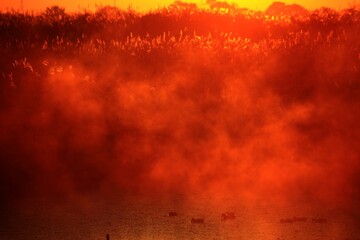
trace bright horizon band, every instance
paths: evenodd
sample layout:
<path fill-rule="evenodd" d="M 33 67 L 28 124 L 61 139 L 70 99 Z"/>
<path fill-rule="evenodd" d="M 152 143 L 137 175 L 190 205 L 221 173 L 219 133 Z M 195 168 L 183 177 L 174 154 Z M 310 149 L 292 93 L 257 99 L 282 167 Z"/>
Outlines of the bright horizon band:
<path fill-rule="evenodd" d="M 0 10 L 3 11 L 13 10 L 28 11 L 42 11 L 47 7 L 57 5 L 64 8 L 68 11 L 72 12 L 76 11 L 89 10 L 94 11 L 97 7 L 102 6 L 111 5 L 123 9 L 131 8 L 137 11 L 146 11 L 158 9 L 175 2 L 171 0 L 155 0 L 151 1 L 133 0 L 79 0 L 75 1 L 71 0 L 55 0 L 50 2 L 42 0 L 2 0 L 0 3 Z M 308 0 L 286 0 L 282 1 L 288 4 L 299 4 L 306 8 L 311 10 L 323 7 L 329 7 L 338 10 L 352 7 L 359 6 L 360 2 L 359 0 L 355 1 L 329 0 L 314 1 Z M 247 8 L 255 10 L 265 10 L 274 1 L 268 0 L 244 0 L 246 1 L 237 0 L 235 1 L 227 1 L 227 2 L 236 4 L 242 8 Z M 206 0 L 193 0 L 191 1 L 187 0 L 186 2 L 191 2 L 195 3 L 199 6 L 206 6 Z"/>

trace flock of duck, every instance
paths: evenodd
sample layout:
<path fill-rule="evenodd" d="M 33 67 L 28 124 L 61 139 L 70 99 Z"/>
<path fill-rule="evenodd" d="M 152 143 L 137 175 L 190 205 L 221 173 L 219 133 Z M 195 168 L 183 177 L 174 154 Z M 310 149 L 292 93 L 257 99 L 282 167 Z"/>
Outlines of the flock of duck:
<path fill-rule="evenodd" d="M 291 218 L 284 218 L 280 219 L 280 223 L 286 224 L 287 223 L 307 222 L 308 220 L 308 218 L 304 217 L 295 217 Z M 236 218 L 236 216 L 234 212 L 226 212 L 221 214 L 221 220 L 224 221 L 231 220 L 235 220 Z M 205 223 L 205 219 L 203 218 L 192 218 L 191 221 L 191 223 L 196 224 L 200 224 Z M 313 223 L 326 223 L 327 221 L 327 219 L 323 218 L 312 218 L 311 221 Z M 176 212 L 169 212 L 168 216 L 170 217 L 174 217 L 178 216 L 178 213 Z"/>
<path fill-rule="evenodd" d="M 236 219 L 236 216 L 234 212 L 224 212 L 226 213 L 222 213 L 221 218 L 222 221 L 232 220 Z M 205 219 L 203 218 L 192 218 L 191 221 L 191 223 L 196 224 L 201 224 L 205 223 Z M 170 217 L 174 217 L 178 216 L 178 213 L 176 212 L 169 212 L 168 216 Z"/>
<path fill-rule="evenodd" d="M 284 218 L 280 219 L 280 223 L 290 223 L 303 222 L 307 222 L 308 220 L 308 218 L 302 217 L 295 217 L 291 218 Z M 236 216 L 234 212 L 226 212 L 221 214 L 221 219 L 222 221 L 235 220 L 236 218 Z M 205 219 L 203 218 L 192 218 L 191 221 L 192 224 L 203 224 L 205 223 Z M 321 218 L 313 218 L 310 220 L 314 223 L 326 223 L 327 221 L 327 219 Z M 177 217 L 179 213 L 172 211 L 168 213 L 168 217 Z M 110 240 L 110 238 L 109 234 L 106 234 L 106 240 Z M 352 239 L 345 239 L 348 240 L 354 240 Z M 356 240 L 360 240 L 360 239 L 356 239 Z"/>
<path fill-rule="evenodd" d="M 280 219 L 280 223 L 290 223 L 303 222 L 307 222 L 308 220 L 308 218 L 302 217 L 292 217 L 294 218 L 290 218 Z M 313 218 L 312 217 L 311 222 L 316 223 L 326 223 L 327 221 L 327 219 L 321 218 Z"/>

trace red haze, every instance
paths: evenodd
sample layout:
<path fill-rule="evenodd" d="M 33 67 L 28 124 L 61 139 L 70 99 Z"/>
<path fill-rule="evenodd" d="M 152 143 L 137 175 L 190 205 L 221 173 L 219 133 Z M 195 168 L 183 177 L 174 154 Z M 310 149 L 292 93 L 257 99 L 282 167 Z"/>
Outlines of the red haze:
<path fill-rule="evenodd" d="M 190 194 L 198 192 L 209 193 L 216 200 L 226 196 L 235 196 L 243 202 L 264 201 L 271 203 L 318 203 L 358 210 L 355 204 L 359 196 L 360 145 L 359 84 L 359 36 L 355 34 L 359 25 L 347 25 L 342 22 L 318 29 L 315 19 L 285 24 L 292 32 L 288 33 L 275 24 L 254 20 L 254 27 L 258 32 L 237 32 L 238 37 L 212 30 L 213 35 L 169 29 L 160 35 L 150 35 L 140 28 L 138 36 L 129 33 L 128 38 L 111 40 L 112 35 L 104 35 L 104 40 L 99 39 L 97 31 L 80 42 L 79 47 L 66 52 L 68 45 L 59 42 L 48 52 L 39 49 L 25 61 L 14 63 L 3 69 L 0 121 L 1 197 L 5 204 L 13 204 L 27 199 L 46 198 L 57 200 L 70 200 L 97 195 L 111 197 L 120 194 L 139 193 L 159 197 L 165 197 L 180 193 Z M 221 17 L 219 13 L 198 12 L 190 20 L 202 22 L 201 17 Z M 129 13 L 129 22 L 144 21 L 161 15 L 134 16 Z M 169 13 L 162 13 L 168 18 L 177 18 Z M 168 26 L 182 29 L 180 23 Z M 232 27 L 232 19 L 226 26 Z M 189 20 L 189 28 L 195 28 Z"/>

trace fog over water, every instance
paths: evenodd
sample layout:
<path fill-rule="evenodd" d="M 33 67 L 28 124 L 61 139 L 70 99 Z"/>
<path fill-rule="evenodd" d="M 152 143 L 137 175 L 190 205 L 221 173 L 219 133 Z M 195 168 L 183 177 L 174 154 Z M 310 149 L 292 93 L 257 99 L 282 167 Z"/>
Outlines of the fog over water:
<path fill-rule="evenodd" d="M 118 12 L 110 8 L 91 15 L 68 16 L 59 9 L 50 9 L 42 16 L 28 16 L 25 20 L 15 15 L 1 14 L 2 44 L 0 66 L 0 203 L 1 216 L 0 239 L 104 239 L 107 232 L 115 239 L 291 239 L 359 239 L 360 200 L 360 124 L 359 100 L 360 92 L 359 11 L 337 12 L 326 9 L 312 13 L 311 18 L 269 18 L 259 13 L 247 18 L 240 14 L 198 11 L 190 15 L 185 11 L 138 15 L 131 12 Z M 307 222 L 280 224 L 280 218 L 307 217 Z M 221 214 L 227 211 L 236 212 L 237 218 L 233 221 L 221 221 Z M 191 224 L 190 219 L 205 218 L 205 224 Z M 178 211 L 178 217 L 168 218 L 169 211 Z M 327 219 L 326 223 L 315 223 L 313 219 Z M 32 29 L 38 29 L 34 36 L 28 33 Z"/>

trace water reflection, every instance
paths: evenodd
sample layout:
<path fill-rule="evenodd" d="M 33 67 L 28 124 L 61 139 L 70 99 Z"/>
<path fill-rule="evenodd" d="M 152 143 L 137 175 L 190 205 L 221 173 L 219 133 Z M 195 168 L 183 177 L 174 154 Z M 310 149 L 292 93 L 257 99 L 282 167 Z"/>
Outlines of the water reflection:
<path fill-rule="evenodd" d="M 259 240 L 311 239 L 317 240 L 328 239 L 360 239 L 358 220 L 340 211 L 323 209 L 319 206 L 304 206 L 280 207 L 261 206 L 255 203 L 251 206 L 243 204 L 240 199 L 223 199 L 215 203 L 210 197 L 195 196 L 186 200 L 179 201 L 175 198 L 163 200 L 134 196 L 116 201 L 98 201 L 91 207 L 84 208 L 77 206 L 70 205 L 58 207 L 45 203 L 36 207 L 29 207 L 29 211 L 19 211 L 15 213 L 7 214 L 5 222 L 0 228 L 0 239 L 106 239 L 106 234 L 109 234 L 111 240 L 116 239 L 244 239 Z M 228 211 L 236 213 L 236 218 L 230 221 L 223 221 L 221 214 Z M 280 219 L 294 219 L 306 216 L 307 221 L 296 221 L 281 224 Z M 191 218 L 204 218 L 204 224 L 195 224 L 191 223 Z M 326 218 L 327 222 L 313 222 L 312 219 Z M 177 216 L 168 216 L 171 211 L 176 211 Z"/>

